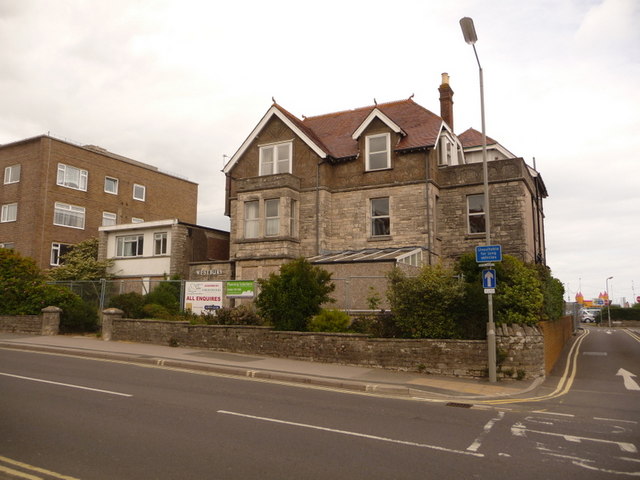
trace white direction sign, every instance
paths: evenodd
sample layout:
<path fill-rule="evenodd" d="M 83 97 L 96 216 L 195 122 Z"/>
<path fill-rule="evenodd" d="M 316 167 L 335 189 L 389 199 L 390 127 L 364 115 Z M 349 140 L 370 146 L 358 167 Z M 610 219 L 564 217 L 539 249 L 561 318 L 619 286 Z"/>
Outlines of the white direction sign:
<path fill-rule="evenodd" d="M 636 377 L 636 375 L 621 368 L 620 368 L 616 375 L 618 376 L 622 376 L 624 381 L 624 385 L 627 390 L 631 390 L 640 391 L 640 387 L 637 383 L 632 377 Z"/>

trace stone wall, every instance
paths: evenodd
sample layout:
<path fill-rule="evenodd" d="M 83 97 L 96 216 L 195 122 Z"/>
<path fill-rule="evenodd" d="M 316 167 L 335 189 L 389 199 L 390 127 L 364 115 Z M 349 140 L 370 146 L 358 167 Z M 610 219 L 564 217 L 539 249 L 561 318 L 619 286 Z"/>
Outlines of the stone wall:
<path fill-rule="evenodd" d="M 155 320 L 121 319 L 121 312 L 115 309 L 108 309 L 103 314 L 103 339 L 209 349 L 229 352 L 272 356 L 311 361 L 380 368 L 401 371 L 418 371 L 423 373 L 471 378 L 487 377 L 487 356 L 486 342 L 482 340 L 378 339 L 356 334 L 319 333 L 274 331 L 269 327 L 192 325 L 187 322 L 174 322 Z M 544 374 L 544 344 L 541 332 L 536 328 L 508 327 L 498 332 L 497 346 L 507 352 L 498 373 L 499 377 L 535 378 Z"/>
<path fill-rule="evenodd" d="M 0 332 L 4 332 L 20 334 L 39 335 L 57 335 L 59 332 L 60 314 L 62 310 L 56 307 L 45 307 L 40 315 L 24 315 L 12 316 L 4 315 L 0 316 Z"/>

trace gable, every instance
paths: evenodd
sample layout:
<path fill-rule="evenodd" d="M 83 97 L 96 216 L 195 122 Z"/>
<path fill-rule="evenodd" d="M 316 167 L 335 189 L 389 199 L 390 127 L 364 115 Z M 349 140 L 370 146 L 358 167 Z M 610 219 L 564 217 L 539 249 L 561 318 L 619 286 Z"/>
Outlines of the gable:
<path fill-rule="evenodd" d="M 224 174 L 231 171 L 239 159 L 246 151 L 271 119 L 275 117 L 282 121 L 288 127 L 321 158 L 326 158 L 328 154 L 323 147 L 320 142 L 315 139 L 313 132 L 308 131 L 307 128 L 300 124 L 299 120 L 276 104 L 274 104 L 267 112 L 223 169 Z"/>

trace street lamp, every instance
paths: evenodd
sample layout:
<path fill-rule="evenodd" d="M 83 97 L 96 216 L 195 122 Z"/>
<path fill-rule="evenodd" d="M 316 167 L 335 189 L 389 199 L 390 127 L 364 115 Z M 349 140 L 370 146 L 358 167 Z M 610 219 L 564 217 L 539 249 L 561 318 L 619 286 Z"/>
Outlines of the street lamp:
<path fill-rule="evenodd" d="M 613 276 L 611 276 L 606 279 L 606 291 L 605 289 L 607 296 L 607 303 L 608 323 L 610 329 L 611 327 L 610 306 L 611 300 L 609 297 L 609 289 L 608 284 L 609 280 L 613 279 Z"/>
<path fill-rule="evenodd" d="M 488 175 L 487 148 L 485 120 L 484 93 L 483 70 L 481 66 L 475 45 L 477 41 L 477 36 L 472 18 L 468 17 L 462 17 L 459 22 L 461 27 L 465 42 L 472 45 L 478 66 L 479 70 L 479 78 L 481 110 L 482 145 L 483 163 L 483 176 L 484 198 L 485 222 L 485 242 L 487 246 L 491 245 L 491 229 Z M 488 293 L 488 317 L 487 331 L 488 353 L 489 378 L 490 382 L 496 382 L 496 349 L 495 326 L 493 318 L 493 294 Z"/>

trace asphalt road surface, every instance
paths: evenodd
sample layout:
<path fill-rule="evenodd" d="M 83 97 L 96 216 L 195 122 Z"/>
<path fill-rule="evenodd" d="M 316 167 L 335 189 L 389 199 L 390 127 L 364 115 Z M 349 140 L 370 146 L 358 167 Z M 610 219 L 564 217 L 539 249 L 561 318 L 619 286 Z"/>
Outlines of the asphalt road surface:
<path fill-rule="evenodd" d="M 640 391 L 632 374 L 640 374 L 640 334 L 626 329 L 589 329 L 576 338 L 566 358 L 540 388 L 522 398 L 482 402 L 473 405 L 388 398 L 119 363 L 0 349 L 0 478 L 89 479 L 443 479 L 466 478 L 571 479 L 636 478 L 640 476 Z"/>

